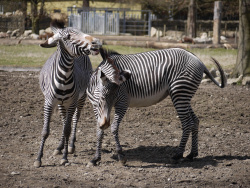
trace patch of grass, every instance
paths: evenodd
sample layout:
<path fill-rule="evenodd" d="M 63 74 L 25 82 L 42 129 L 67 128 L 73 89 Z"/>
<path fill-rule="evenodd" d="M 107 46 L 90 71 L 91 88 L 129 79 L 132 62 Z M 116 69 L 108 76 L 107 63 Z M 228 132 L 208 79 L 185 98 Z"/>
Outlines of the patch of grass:
<path fill-rule="evenodd" d="M 0 45 L 0 66 L 5 67 L 42 67 L 43 65 L 56 49 L 57 48 L 42 48 L 37 45 Z M 210 57 L 213 57 L 219 61 L 224 69 L 232 69 L 235 65 L 237 54 L 237 50 L 215 49 L 190 49 L 189 51 L 193 53 L 204 62 L 209 69 L 215 65 L 210 61 Z M 137 47 L 121 46 L 105 45 L 104 47 L 117 52 L 121 54 L 132 54 L 149 51 L 156 50 L 152 48 L 141 48 Z M 102 61 L 101 55 L 95 56 L 90 55 L 91 63 L 92 61 L 93 68 L 96 68 Z"/>
<path fill-rule="evenodd" d="M 9 67 L 7 66 L 14 67 L 42 67 L 43 65 L 56 49 L 57 48 L 42 48 L 37 45 L 0 45 L 0 66 Z"/>

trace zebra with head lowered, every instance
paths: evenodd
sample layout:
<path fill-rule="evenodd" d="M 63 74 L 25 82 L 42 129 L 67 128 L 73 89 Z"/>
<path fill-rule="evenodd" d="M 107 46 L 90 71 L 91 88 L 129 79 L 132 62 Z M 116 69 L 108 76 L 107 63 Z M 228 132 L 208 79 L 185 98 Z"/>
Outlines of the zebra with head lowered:
<path fill-rule="evenodd" d="M 64 147 L 63 157 L 61 161 L 61 165 L 67 163 L 68 146 L 68 142 L 71 131 L 71 123 L 73 120 L 73 126 L 72 137 L 69 149 L 74 152 L 75 145 L 74 147 L 76 128 L 77 122 L 80 116 L 80 113 L 85 101 L 86 95 L 86 91 L 92 71 L 92 66 L 88 54 L 96 55 L 99 54 L 99 49 L 101 45 L 99 40 L 89 35 L 87 35 L 76 29 L 68 27 L 64 27 L 64 23 L 54 19 L 51 24 L 51 28 L 54 34 L 55 35 L 48 39 L 45 43 L 40 45 L 42 47 L 52 47 L 57 46 L 57 50 L 46 62 L 41 71 L 39 79 L 40 87 L 45 97 L 44 108 L 44 123 L 42 133 L 42 138 L 39 151 L 38 152 L 38 156 L 34 164 L 37 168 L 41 166 L 41 159 L 43 155 L 43 150 L 44 144 L 49 134 L 49 129 L 50 119 L 54 108 L 58 106 L 61 117 L 62 117 L 63 127 L 62 137 L 59 145 L 54 154 L 59 154 Z"/>
<path fill-rule="evenodd" d="M 180 120 L 182 124 L 182 137 L 177 151 L 172 158 L 176 160 L 182 159 L 186 144 L 190 133 L 192 133 L 192 148 L 190 153 L 186 158 L 191 160 L 198 155 L 198 131 L 199 121 L 191 107 L 190 102 L 198 87 L 201 82 L 203 74 L 204 73 L 218 86 L 222 88 L 226 86 L 226 77 L 220 65 L 216 60 L 212 58 L 220 73 L 221 77 L 221 84 L 218 83 L 209 72 L 205 65 L 193 54 L 185 50 L 177 48 L 173 48 L 136 54 L 126 55 L 121 55 L 115 52 L 105 50 L 101 49 L 100 51 L 103 58 L 102 62 L 91 76 L 90 84 L 87 90 L 88 97 L 93 105 L 94 111 L 97 121 L 97 145 L 95 157 L 90 161 L 94 165 L 101 160 L 101 148 L 104 130 L 110 126 L 110 115 L 111 109 L 114 105 L 115 111 L 114 118 L 111 126 L 111 130 L 116 142 L 116 150 L 118 154 L 118 159 L 123 163 L 127 162 L 119 141 L 118 132 L 119 124 L 124 116 L 128 107 L 141 107 L 150 106 L 163 100 L 169 95 L 171 98 Z"/>

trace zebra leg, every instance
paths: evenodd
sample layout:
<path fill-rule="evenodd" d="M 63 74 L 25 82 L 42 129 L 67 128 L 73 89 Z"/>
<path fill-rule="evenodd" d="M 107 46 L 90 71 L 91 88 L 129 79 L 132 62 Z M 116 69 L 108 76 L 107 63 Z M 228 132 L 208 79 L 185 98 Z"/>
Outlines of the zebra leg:
<path fill-rule="evenodd" d="M 122 148 L 120 144 L 118 130 L 119 132 L 119 125 L 123 118 L 127 110 L 127 108 L 125 104 L 123 103 L 121 104 L 116 104 L 115 107 L 115 113 L 113 122 L 111 126 L 111 131 L 115 139 L 116 145 L 116 151 L 118 155 L 118 160 L 124 165 L 126 164 L 127 160 L 126 156 L 125 155 L 122 150 Z M 118 107 L 120 106 L 121 108 Z"/>
<path fill-rule="evenodd" d="M 186 158 L 192 161 L 194 157 L 197 157 L 198 155 L 198 132 L 199 124 L 199 120 L 194 113 L 192 109 L 189 110 L 191 111 L 194 124 L 194 126 L 192 128 L 192 148 L 190 153 L 189 156 L 188 154 Z"/>
<path fill-rule="evenodd" d="M 98 161 L 102 160 L 101 159 L 101 155 L 102 141 L 104 136 L 104 132 L 97 124 L 97 139 L 96 152 L 94 158 L 89 162 L 94 166 L 96 166 Z"/>
<path fill-rule="evenodd" d="M 69 154 L 73 154 L 75 150 L 76 133 L 77 124 L 80 117 L 81 111 L 84 105 L 84 104 L 86 97 L 86 91 L 85 94 L 78 100 L 77 107 L 74 113 L 73 118 L 73 126 L 70 142 L 70 144 L 68 148 L 68 152 Z"/>
<path fill-rule="evenodd" d="M 194 87 L 194 79 L 190 79 L 187 74 L 183 77 L 181 77 L 170 85 L 170 94 L 171 98 L 182 124 L 182 128 L 183 132 L 182 131 L 182 136 L 178 149 L 176 153 L 172 158 L 172 159 L 177 160 L 182 159 L 186 144 L 188 140 L 190 134 L 193 130 L 195 126 L 194 115 L 194 114 L 191 107 L 190 102 L 198 87 L 200 81 L 196 83 L 197 87 Z M 195 132 L 193 132 L 194 136 L 194 141 L 196 136 Z M 182 89 L 186 87 L 186 91 Z M 197 139 L 194 143 L 196 142 L 197 144 Z"/>
<path fill-rule="evenodd" d="M 172 158 L 172 159 L 177 160 L 181 159 L 183 158 L 183 154 L 185 150 L 186 144 L 188 140 L 191 130 L 192 126 L 192 119 L 190 115 L 188 114 L 187 113 L 184 117 L 183 114 L 181 117 L 179 113 L 179 117 L 182 123 L 182 136 L 178 149 L 176 153 Z"/>
<path fill-rule="evenodd" d="M 61 161 L 61 165 L 63 165 L 67 163 L 68 163 L 67 154 L 68 156 L 68 146 L 69 138 L 71 131 L 71 125 L 72 117 L 74 113 L 75 109 L 75 107 L 70 107 L 68 110 L 67 114 L 66 123 L 64 126 L 63 132 L 64 134 L 64 142 L 65 140 L 64 145 L 63 156 Z"/>
<path fill-rule="evenodd" d="M 56 150 L 54 151 L 53 155 L 58 155 L 62 154 L 62 150 L 64 147 L 65 138 L 64 137 L 64 131 L 62 131 L 62 135 L 58 146 Z M 64 106 L 60 105 L 58 105 L 59 110 L 63 125 L 63 127 L 65 126 L 66 122 L 66 110 Z"/>
<path fill-rule="evenodd" d="M 38 156 L 35 162 L 34 161 L 34 166 L 36 167 L 40 167 L 42 164 L 41 159 L 43 156 L 43 150 L 45 142 L 49 135 L 49 128 L 50 120 L 52 113 L 52 105 L 46 104 L 44 106 L 44 123 L 42 133 L 42 138 L 40 146 L 38 153 Z"/>

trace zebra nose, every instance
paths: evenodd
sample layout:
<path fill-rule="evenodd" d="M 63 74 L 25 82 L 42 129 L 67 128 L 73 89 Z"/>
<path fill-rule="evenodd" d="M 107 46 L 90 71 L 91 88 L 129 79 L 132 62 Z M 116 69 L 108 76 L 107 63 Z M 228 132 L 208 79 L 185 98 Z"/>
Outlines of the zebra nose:
<path fill-rule="evenodd" d="M 107 129 L 110 125 L 110 119 L 107 120 L 107 118 L 105 116 L 103 120 L 100 124 L 100 128 L 103 130 Z"/>

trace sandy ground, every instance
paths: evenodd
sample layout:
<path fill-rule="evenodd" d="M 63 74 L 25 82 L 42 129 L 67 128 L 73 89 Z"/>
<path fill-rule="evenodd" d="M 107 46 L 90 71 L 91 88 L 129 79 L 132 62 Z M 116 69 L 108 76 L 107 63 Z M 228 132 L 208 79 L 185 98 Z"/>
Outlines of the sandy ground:
<path fill-rule="evenodd" d="M 173 153 L 177 149 L 181 136 L 181 125 L 174 108 L 169 98 L 156 105 L 146 108 L 130 108 L 120 126 L 120 140 L 128 160 L 127 165 L 123 167 L 114 157 L 115 143 L 109 129 L 106 132 L 103 145 L 101 164 L 95 167 L 87 167 L 87 163 L 93 158 L 96 143 L 95 122 L 91 104 L 87 101 L 81 116 L 81 120 L 77 129 L 76 153 L 69 156 L 69 163 L 65 166 L 59 165 L 61 156 L 52 156 L 53 151 L 58 145 L 62 129 L 62 125 L 58 113 L 54 114 L 51 123 L 51 133 L 45 144 L 42 168 L 37 168 L 33 166 L 40 143 L 43 120 L 43 97 L 38 84 L 38 72 L 2 72 L 0 74 L 0 153 L 0 187 L 249 187 L 250 183 L 250 103 L 249 99 L 250 93 L 250 88 L 239 86 L 231 86 L 221 89 L 213 84 L 202 84 L 192 101 L 193 108 L 200 120 L 199 143 L 199 157 L 192 162 L 185 162 L 177 164 L 172 164 L 170 159 Z M 190 148 L 190 141 L 187 146 L 188 151 Z"/>

